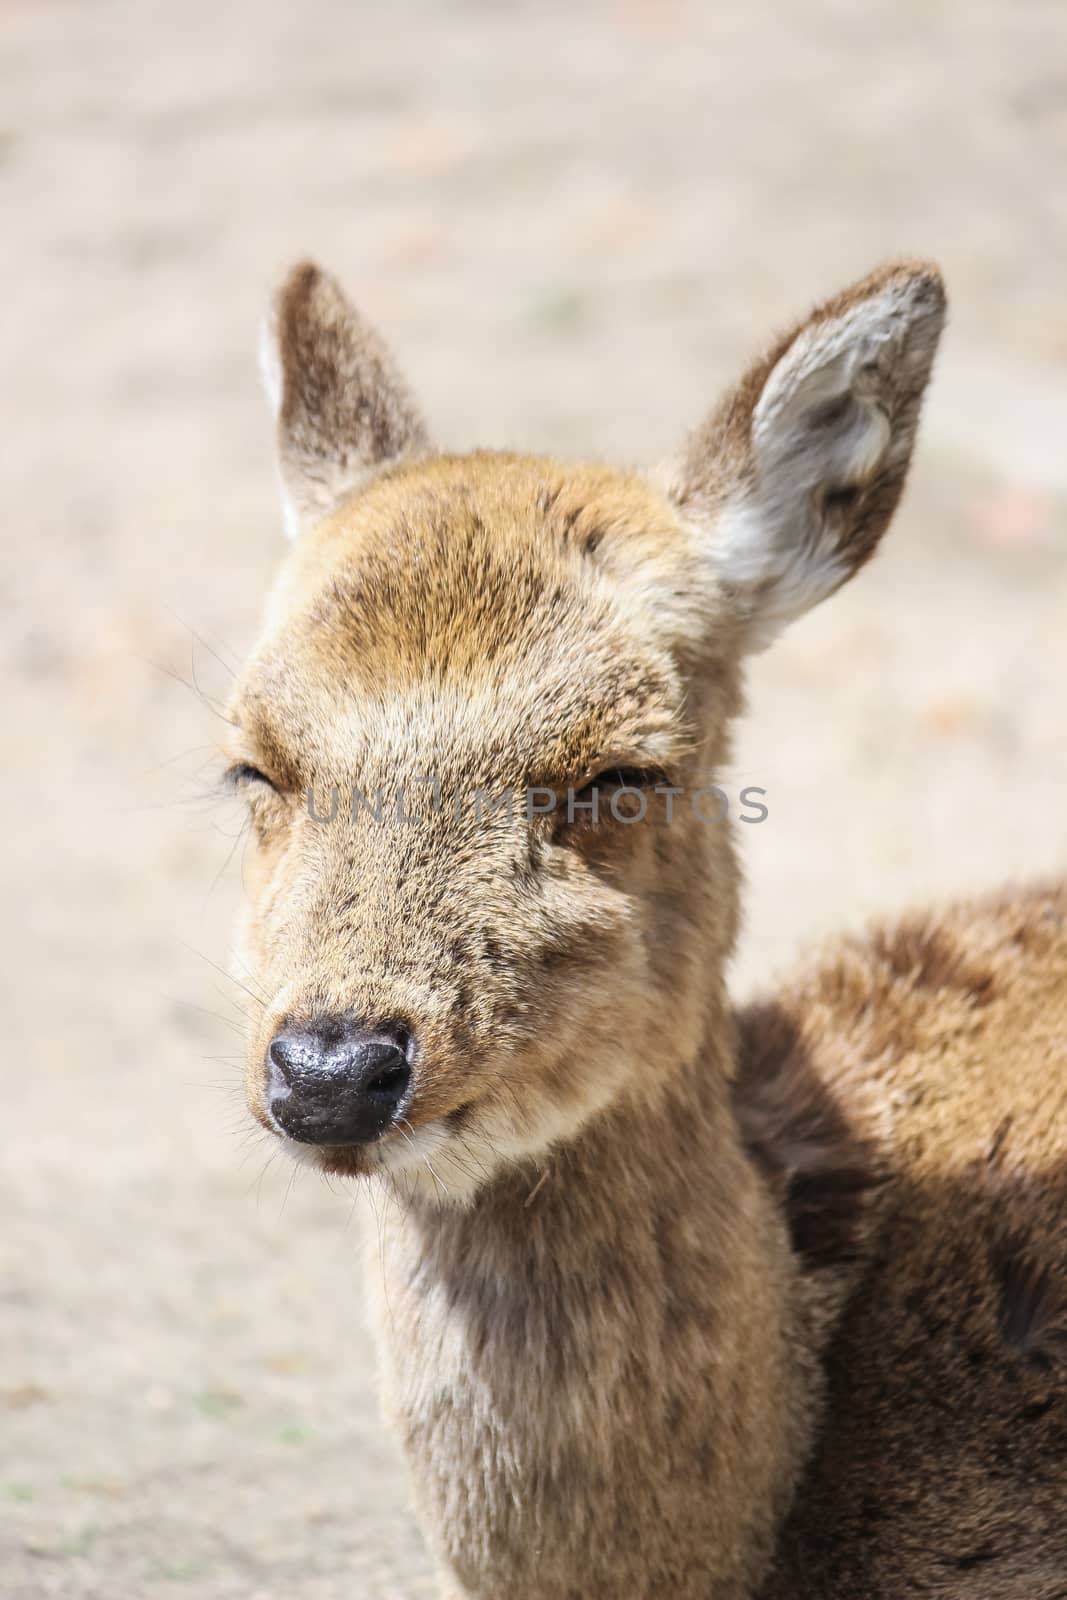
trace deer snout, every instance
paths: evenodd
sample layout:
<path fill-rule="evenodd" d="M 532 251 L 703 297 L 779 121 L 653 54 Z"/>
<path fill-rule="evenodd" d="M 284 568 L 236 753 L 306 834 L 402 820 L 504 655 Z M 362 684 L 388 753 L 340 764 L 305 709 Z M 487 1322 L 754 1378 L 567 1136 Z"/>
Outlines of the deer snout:
<path fill-rule="evenodd" d="M 370 1030 L 347 1018 L 325 1017 L 308 1024 L 285 1027 L 276 1034 L 267 1050 L 267 1101 L 272 1118 L 287 1136 L 301 1142 L 325 1145 L 361 1144 L 375 1140 L 397 1121 L 411 1083 L 411 1038 L 401 1025 L 388 1025 Z"/>

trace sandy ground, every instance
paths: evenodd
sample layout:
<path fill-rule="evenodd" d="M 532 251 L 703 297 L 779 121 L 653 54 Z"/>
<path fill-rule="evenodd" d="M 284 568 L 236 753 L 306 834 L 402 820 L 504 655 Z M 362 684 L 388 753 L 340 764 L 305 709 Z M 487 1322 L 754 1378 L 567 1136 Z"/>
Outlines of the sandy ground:
<path fill-rule="evenodd" d="M 911 492 L 882 559 L 757 666 L 736 774 L 768 788 L 771 817 L 743 840 L 752 892 L 737 985 L 769 980 L 805 936 L 873 911 L 1067 862 L 1067 10 L 1060 0 L 932 0 L 498 5 L 411 0 L 395 5 L 8 1 L 0 6 L 0 105 L 2 509 L 14 565 L 0 593 L 5 720 L 0 1342 L 0 1592 L 26 1600 L 153 1600 L 185 1591 L 205 1600 L 364 1600 L 429 1592 L 402 1471 L 377 1416 L 352 1197 L 291 1176 L 247 1131 L 239 1096 L 240 994 L 218 976 L 240 887 L 233 807 L 212 797 L 212 706 L 249 639 L 280 538 L 266 417 L 256 389 L 252 346 L 266 285 L 292 257 L 311 251 L 335 267 L 393 339 L 446 443 L 519 444 L 648 460 L 673 444 L 773 326 L 886 255 L 924 251 L 944 262 L 955 310 Z"/>

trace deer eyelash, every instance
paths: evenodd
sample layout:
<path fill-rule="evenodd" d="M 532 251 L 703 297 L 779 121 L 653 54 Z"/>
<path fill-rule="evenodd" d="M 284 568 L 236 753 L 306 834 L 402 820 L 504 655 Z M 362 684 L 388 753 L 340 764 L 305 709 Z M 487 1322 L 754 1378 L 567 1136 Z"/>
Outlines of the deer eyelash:
<path fill-rule="evenodd" d="M 237 762 L 228 767 L 223 775 L 223 785 L 231 791 L 238 791 L 253 785 L 264 785 L 275 791 L 276 786 L 269 776 L 249 762 Z"/>
<path fill-rule="evenodd" d="M 666 781 L 664 773 L 656 768 L 610 767 L 604 769 L 583 786 L 579 793 L 585 794 L 594 789 L 615 788 L 650 789 Z"/>

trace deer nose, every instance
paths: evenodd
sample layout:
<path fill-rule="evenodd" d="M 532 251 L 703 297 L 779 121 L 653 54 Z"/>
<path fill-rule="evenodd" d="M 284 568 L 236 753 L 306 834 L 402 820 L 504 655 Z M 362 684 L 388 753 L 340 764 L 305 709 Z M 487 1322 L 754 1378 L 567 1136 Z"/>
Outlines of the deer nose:
<path fill-rule="evenodd" d="M 347 1018 L 328 1017 L 278 1031 L 268 1047 L 267 1100 L 272 1117 L 284 1133 L 294 1140 L 311 1144 L 344 1145 L 365 1143 L 375 1140 L 397 1121 L 411 1082 L 411 1037 L 399 1023 L 368 1029 Z"/>

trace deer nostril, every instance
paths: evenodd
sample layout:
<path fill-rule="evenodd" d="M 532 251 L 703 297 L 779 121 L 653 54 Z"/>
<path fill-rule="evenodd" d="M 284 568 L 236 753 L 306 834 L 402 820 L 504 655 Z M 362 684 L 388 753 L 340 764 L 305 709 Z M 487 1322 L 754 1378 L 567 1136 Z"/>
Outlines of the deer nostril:
<path fill-rule="evenodd" d="M 297 1051 L 292 1040 L 283 1035 L 278 1035 L 271 1041 L 268 1051 L 272 1092 L 279 1088 L 283 1093 L 291 1089 L 296 1074 L 299 1069 L 297 1059 Z"/>
<path fill-rule="evenodd" d="M 358 1053 L 358 1072 L 362 1093 L 384 1106 L 396 1106 L 406 1091 L 411 1079 L 411 1070 L 406 1059 L 406 1046 L 391 1038 L 378 1037 L 368 1041 L 361 1046 Z"/>
<path fill-rule="evenodd" d="M 398 1103 L 406 1091 L 411 1079 L 411 1070 L 404 1061 L 399 1064 L 386 1068 L 364 1082 L 365 1092 L 380 1100 Z"/>

